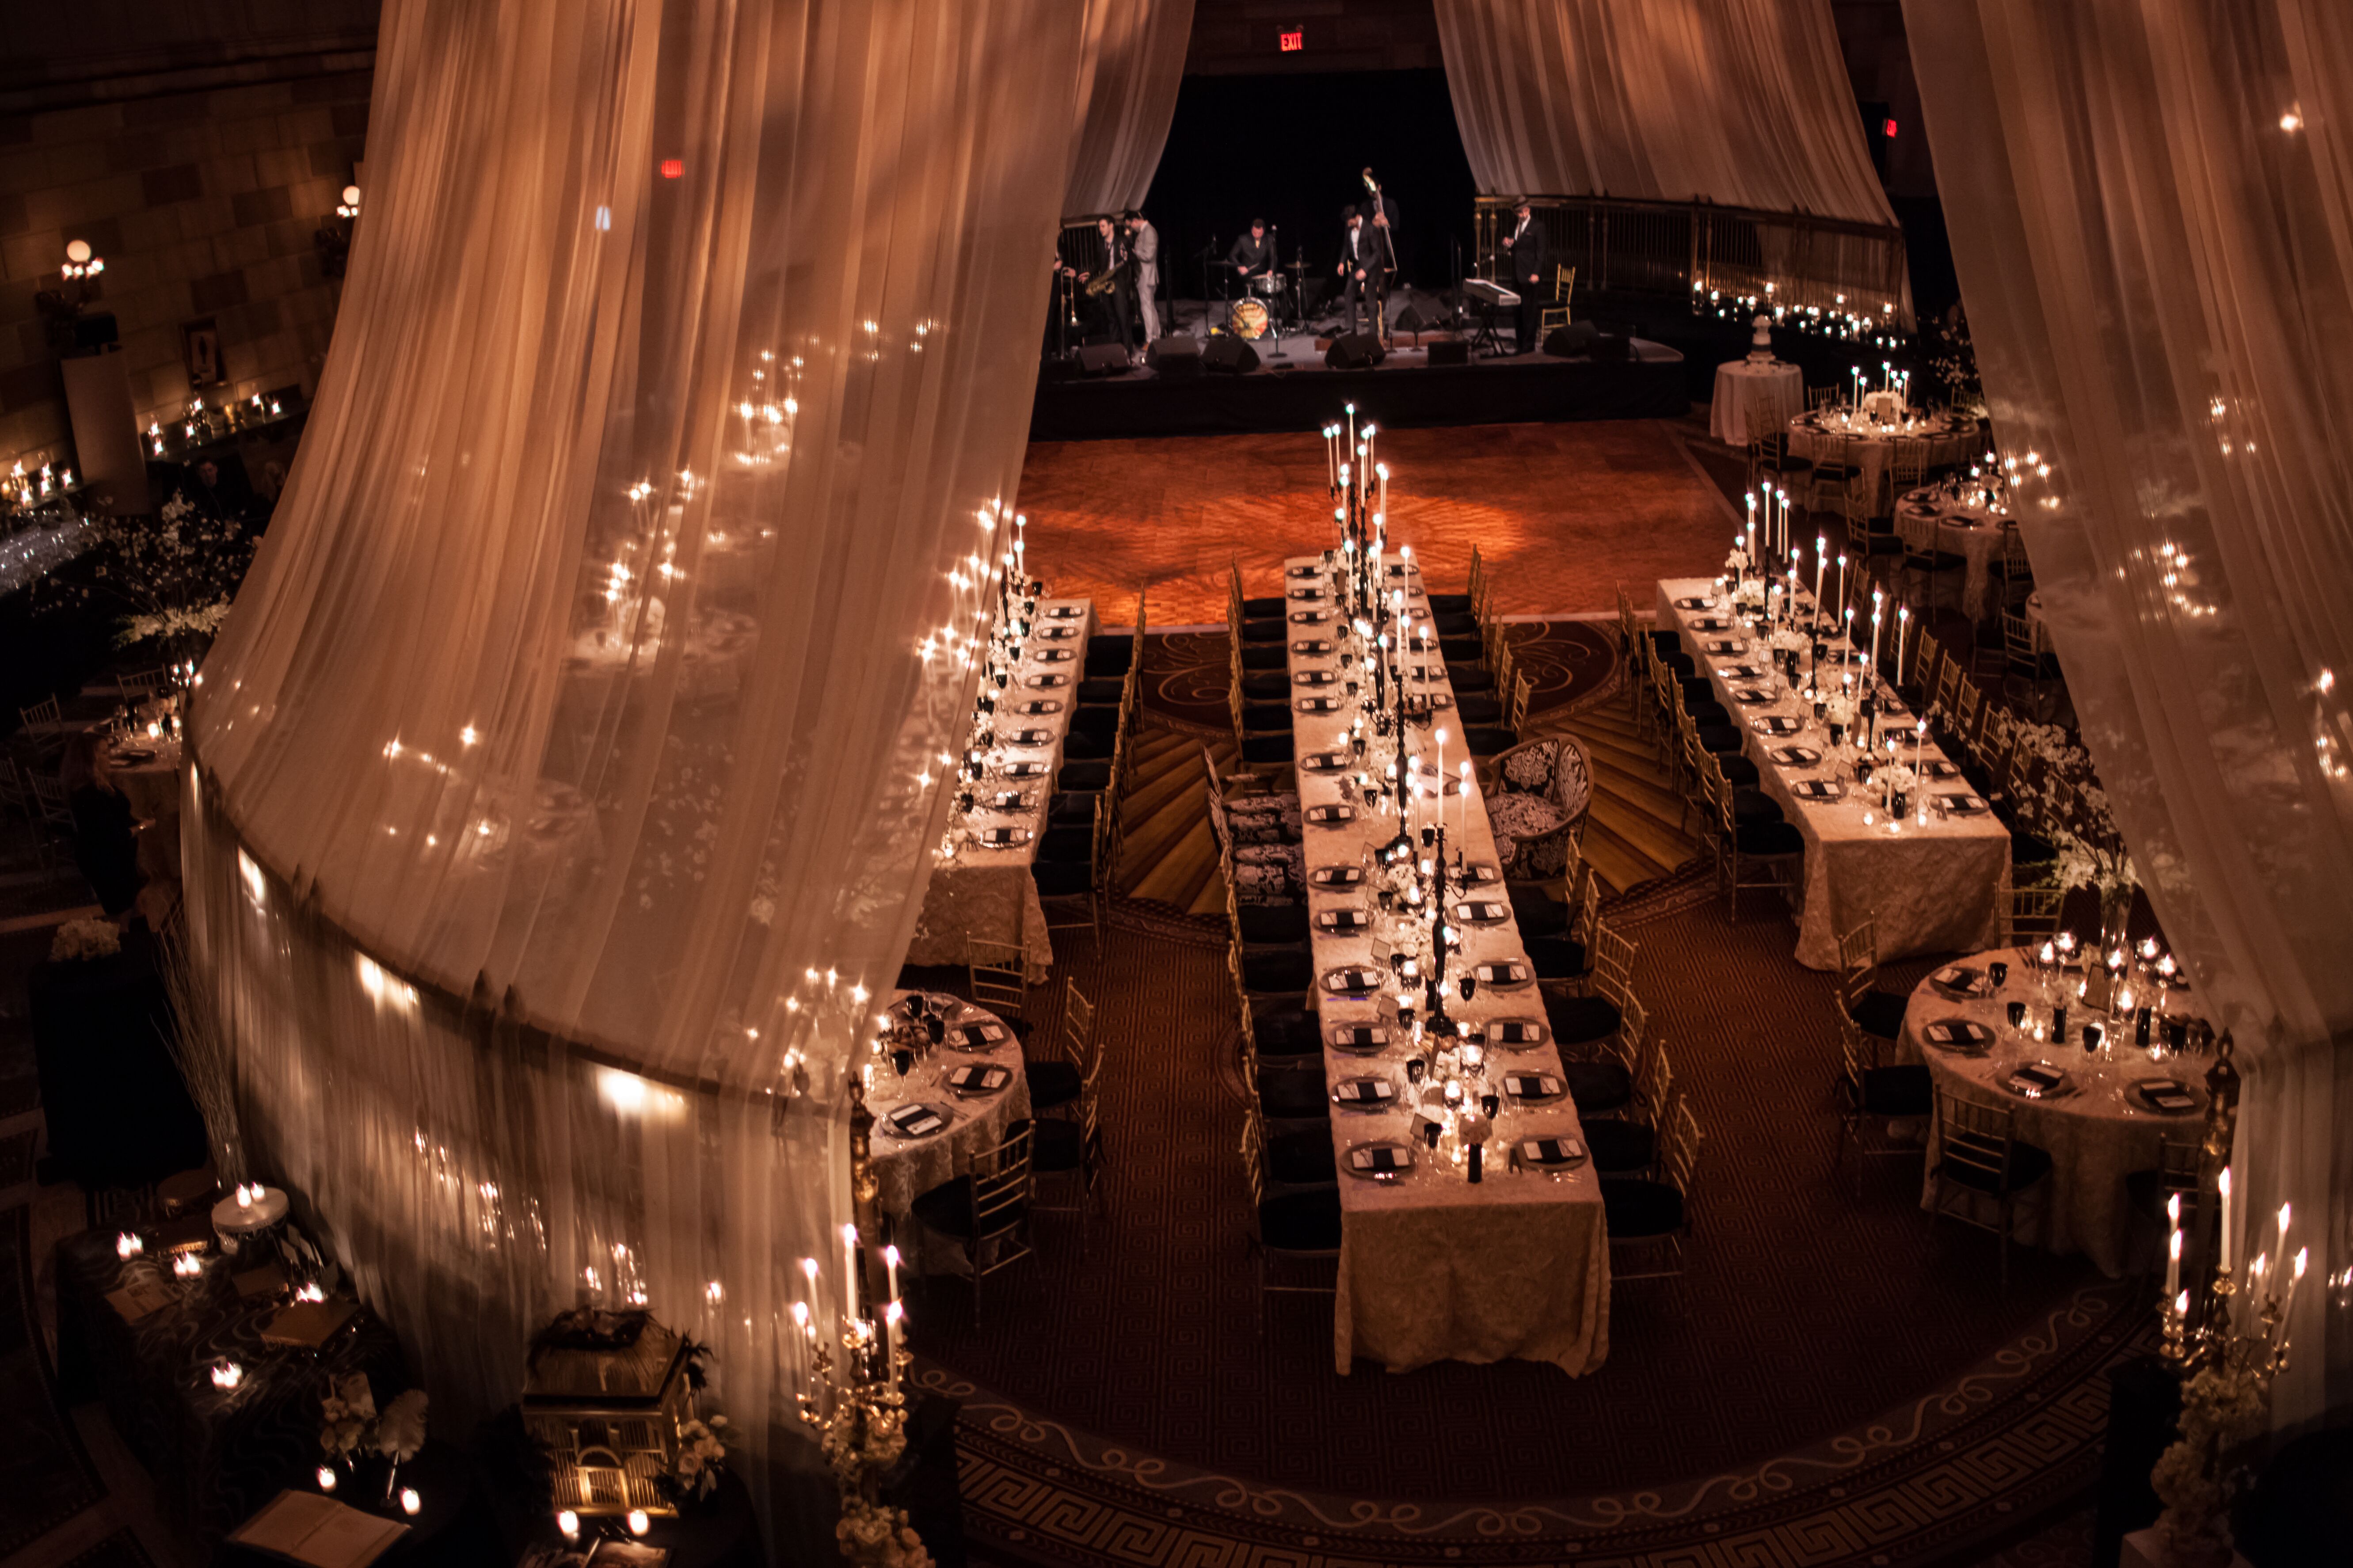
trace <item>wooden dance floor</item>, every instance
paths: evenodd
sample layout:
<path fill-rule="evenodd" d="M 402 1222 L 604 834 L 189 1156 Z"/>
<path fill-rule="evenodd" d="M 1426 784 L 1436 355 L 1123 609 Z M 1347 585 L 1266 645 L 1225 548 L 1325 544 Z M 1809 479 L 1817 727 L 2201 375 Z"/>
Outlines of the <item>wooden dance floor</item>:
<path fill-rule="evenodd" d="M 1676 426 L 1659 420 L 1384 431 L 1377 445 L 1389 469 L 1390 538 L 1411 544 L 1441 590 L 1461 589 L 1474 544 L 1489 565 L 1500 614 L 1556 616 L 1615 611 L 1615 584 L 1624 581 L 1645 605 L 1655 578 L 1713 571 L 1730 545 L 1736 524 L 1724 499 L 1686 458 Z M 1132 624 L 1137 591 L 1147 590 L 1152 626 L 1218 624 L 1226 620 L 1228 561 L 1239 560 L 1248 593 L 1274 594 L 1282 559 L 1331 542 L 1323 440 L 1311 430 L 1301 434 L 1032 443 L 1026 462 L 1018 505 L 1028 518 L 1029 560 L 1056 595 L 1093 597 L 1106 624 Z"/>

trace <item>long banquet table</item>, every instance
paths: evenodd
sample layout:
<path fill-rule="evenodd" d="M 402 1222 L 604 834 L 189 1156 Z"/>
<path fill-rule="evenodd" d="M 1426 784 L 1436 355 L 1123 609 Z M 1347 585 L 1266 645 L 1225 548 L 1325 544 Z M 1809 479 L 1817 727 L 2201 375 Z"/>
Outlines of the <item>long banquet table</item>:
<path fill-rule="evenodd" d="M 974 788 L 975 810 L 965 814 L 950 807 L 948 854 L 938 852 L 906 963 L 916 965 L 958 965 L 968 962 L 968 942 L 974 939 L 1024 948 L 1031 982 L 1045 980 L 1053 957 L 1034 872 L 1083 678 L 1088 645 L 1099 628 L 1091 599 L 1040 600 L 1018 664 L 995 717 L 1002 758 Z M 1000 847 L 980 841 L 991 830 L 1008 830 L 1013 840 Z M 1000 811 L 992 802 L 1008 793 L 1021 795 L 1022 805 Z M 1059 704 L 1052 712 L 1033 714 L 1020 711 L 1032 703 Z"/>
<path fill-rule="evenodd" d="M 1332 994 L 1323 982 L 1336 968 L 1371 963 L 1374 931 L 1327 932 L 1316 919 L 1328 910 L 1374 909 L 1371 875 L 1357 888 L 1331 891 L 1310 885 L 1311 942 L 1327 1084 L 1366 1076 L 1389 1079 L 1398 1110 L 1363 1113 L 1335 1106 L 1331 1122 L 1342 1207 L 1342 1243 L 1335 1325 L 1335 1368 L 1344 1375 L 1360 1355 L 1398 1373 L 1448 1358 L 1482 1363 L 1510 1357 L 1549 1362 L 1576 1375 L 1598 1367 L 1607 1355 L 1609 1267 L 1600 1186 L 1588 1160 L 1560 1173 L 1519 1168 L 1506 1152 L 1526 1138 L 1583 1138 L 1568 1097 L 1525 1108 L 1503 1096 L 1481 1184 L 1413 1138 L 1418 1118 L 1392 1003 Z M 1332 750 L 1370 693 L 1345 697 L 1330 584 L 1318 557 L 1285 563 L 1295 751 L 1300 759 Z M 1396 836 L 1396 816 L 1366 806 L 1350 772 L 1329 773 L 1298 768 L 1307 868 L 1369 864 L 1370 851 Z M 1534 978 L 1514 987 L 1479 985 L 1472 1000 L 1450 995 L 1450 1016 L 1485 1028 L 1507 1020 L 1535 1024 L 1536 1046 L 1487 1046 L 1490 1087 L 1507 1072 L 1562 1074 Z M 1431 675 L 1409 688 L 1444 699 L 1431 723 L 1411 732 L 1414 760 L 1438 761 L 1437 728 L 1450 731 L 1447 772 L 1468 756 L 1436 642 L 1404 659 Z M 1514 963 L 1534 975 L 1497 879 L 1484 892 L 1507 911 L 1496 924 L 1467 925 L 1450 977 L 1473 965 Z M 1475 782 L 1467 795 L 1448 795 L 1448 843 L 1473 864 L 1496 865 L 1493 835 Z M 1377 1138 L 1414 1143 L 1414 1167 L 1399 1180 L 1371 1180 L 1349 1173 L 1350 1147 Z M 1366 1052 L 1335 1044 L 1359 1025 L 1386 1027 L 1387 1047 Z M 1329 826 L 1313 821 L 1317 806 L 1352 804 L 1356 819 Z M 1406 577 L 1410 614 L 1429 616 L 1418 570 Z M 1336 695 L 1334 711 L 1302 712 L 1303 700 Z M 1315 672 L 1332 672 L 1334 682 L 1314 687 Z"/>
<path fill-rule="evenodd" d="M 1716 591 L 1706 579 L 1669 579 L 1658 583 L 1657 626 L 1678 633 L 1684 649 L 1707 675 L 1714 696 L 1743 728 L 1745 752 L 1757 764 L 1761 786 L 1802 833 L 1805 846 L 1796 958 L 1807 967 L 1826 971 L 1839 966 L 1838 936 L 1871 916 L 1876 921 L 1876 953 L 1881 962 L 1917 954 L 1978 950 L 1994 941 L 2010 873 L 2010 832 L 1989 810 L 1963 816 L 1921 802 L 1899 822 L 1879 810 L 1876 792 L 1849 789 L 1841 800 L 1800 800 L 1792 785 L 1829 776 L 1827 737 L 1820 732 L 1769 738 L 1757 731 L 1754 721 L 1774 716 L 1811 717 L 1785 687 L 1768 701 L 1742 701 L 1763 683 L 1726 673 L 1769 664 L 1769 650 L 1718 604 L 1714 609 L 1683 607 Z M 1799 765 L 1778 762 L 1775 753 L 1793 744 L 1825 753 L 1821 762 Z M 1968 794 L 1957 769 L 1947 780 L 1922 779 L 1929 796 Z M 1951 765 L 1936 744 L 1928 741 L 1917 748 L 1921 763 Z M 1908 727 L 1915 716 L 1899 710 L 1882 721 Z M 1850 651 L 1843 637 L 1831 647 L 1836 654 Z M 1908 744 L 1902 756 L 1908 765 L 1915 754 Z"/>

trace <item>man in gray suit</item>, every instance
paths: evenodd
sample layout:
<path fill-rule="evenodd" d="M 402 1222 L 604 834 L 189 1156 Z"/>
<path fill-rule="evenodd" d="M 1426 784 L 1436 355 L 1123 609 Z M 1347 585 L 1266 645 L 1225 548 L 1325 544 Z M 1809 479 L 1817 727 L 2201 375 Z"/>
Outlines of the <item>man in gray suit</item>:
<path fill-rule="evenodd" d="M 1157 266 L 1158 241 L 1156 230 L 1138 210 L 1126 213 L 1126 225 L 1131 237 L 1131 250 L 1136 265 L 1135 288 L 1147 344 L 1163 335 L 1155 302 L 1159 279 Z"/>

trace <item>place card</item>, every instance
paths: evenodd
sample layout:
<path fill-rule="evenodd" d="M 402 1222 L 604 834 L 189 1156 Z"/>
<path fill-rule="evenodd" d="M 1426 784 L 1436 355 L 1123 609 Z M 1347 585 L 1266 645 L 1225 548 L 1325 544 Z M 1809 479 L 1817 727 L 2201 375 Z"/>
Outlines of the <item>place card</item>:
<path fill-rule="evenodd" d="M 1343 1080 L 1334 1086 L 1330 1096 L 1336 1104 L 1363 1108 L 1375 1108 L 1387 1105 L 1395 1099 L 1396 1090 L 1390 1080 L 1376 1078 L 1361 1078 Z"/>
<path fill-rule="evenodd" d="M 336 1299 L 319 1301 L 296 1301 L 280 1309 L 262 1322 L 259 1331 L 263 1343 L 290 1348 L 318 1350 L 357 1314 L 357 1302 Z"/>
<path fill-rule="evenodd" d="M 1340 751 L 1313 752 L 1300 759 L 1298 766 L 1304 771 L 1314 773 L 1329 773 L 1341 772 L 1350 766 L 1353 761 L 1351 753 Z"/>
<path fill-rule="evenodd" d="M 995 1048 L 1014 1037 L 1011 1030 L 1000 1022 L 985 1021 L 959 1026 L 950 1032 L 961 1048 L 968 1050 L 987 1050 Z"/>
<path fill-rule="evenodd" d="M 1506 1073 L 1502 1079 L 1504 1092 L 1515 1099 L 1529 1101 L 1549 1100 L 1561 1097 L 1565 1090 L 1564 1081 L 1548 1074 L 1526 1073 Z"/>
<path fill-rule="evenodd" d="M 1309 875 L 1309 885 L 1319 888 L 1356 887 L 1363 883 L 1365 873 L 1363 868 L 1358 866 L 1333 866 L 1312 869 Z"/>
<path fill-rule="evenodd" d="M 1050 672 L 1033 675 L 1026 679 L 1025 684 L 1029 689 L 1050 689 L 1064 688 L 1070 685 L 1070 678 L 1067 674 Z"/>
<path fill-rule="evenodd" d="M 1768 715 L 1751 720 L 1752 728 L 1762 733 L 1782 736 L 1791 735 L 1802 731 L 1802 722 L 1795 717 L 1784 715 Z"/>
<path fill-rule="evenodd" d="M 1293 675 L 1293 684 L 1303 687 L 1319 687 L 1335 684 L 1339 678 L 1337 672 L 1330 669 L 1316 668 L 1302 670 Z"/>
<path fill-rule="evenodd" d="M 1342 803 L 1308 806 L 1303 814 L 1303 818 L 1307 824 L 1322 826 L 1334 826 L 1354 822 L 1358 815 L 1356 807 Z"/>
<path fill-rule="evenodd" d="M 1383 977 L 1379 973 L 1368 968 L 1355 966 L 1344 966 L 1326 973 L 1323 977 L 1324 987 L 1330 994 L 1361 997 L 1369 994 L 1380 986 Z"/>
<path fill-rule="evenodd" d="M 1818 751 L 1801 745 L 1770 749 L 1768 754 L 1772 760 L 1782 766 L 1798 767 L 1810 767 L 1820 763 L 1823 755 Z"/>
<path fill-rule="evenodd" d="M 1063 704 L 1060 700 L 1042 699 L 1030 700 L 1015 705 L 1013 711 L 1029 716 L 1039 716 L 1058 713 L 1063 710 Z"/>
<path fill-rule="evenodd" d="M 1486 1026 L 1485 1039 L 1489 1045 L 1521 1048 L 1543 1045 L 1546 1039 L 1544 1026 L 1533 1020 L 1506 1019 L 1492 1021 Z"/>
<path fill-rule="evenodd" d="M 1482 984 L 1510 986 L 1524 984 L 1534 977 L 1528 966 L 1514 962 L 1478 963 L 1473 966 L 1473 973 Z"/>
<path fill-rule="evenodd" d="M 1313 714 L 1326 713 L 1337 710 L 1341 705 L 1342 699 L 1331 696 L 1300 698 L 1295 704 L 1296 710 L 1302 713 Z"/>
<path fill-rule="evenodd" d="M 953 1090 L 965 1094 L 987 1094 L 1000 1090 L 1009 1084 L 1012 1076 L 1009 1068 L 994 1063 L 982 1064 L 966 1064 L 955 1068 L 945 1075 L 944 1080 Z"/>
<path fill-rule="evenodd" d="M 1539 1167 L 1567 1167 L 1580 1163 L 1587 1158 L 1581 1143 L 1572 1137 L 1524 1139 L 1517 1149 L 1524 1163 Z"/>
<path fill-rule="evenodd" d="M 1327 910 L 1318 913 L 1314 919 L 1318 929 L 1327 933 L 1352 933 L 1368 929 L 1370 920 L 1363 911 L 1355 910 Z"/>
<path fill-rule="evenodd" d="M 1338 1026 L 1330 1029 L 1326 1037 L 1329 1044 L 1335 1049 L 1357 1052 L 1374 1052 L 1386 1048 L 1389 1038 L 1388 1029 L 1379 1025 Z"/>
<path fill-rule="evenodd" d="M 912 1138 L 925 1136 L 943 1130 L 948 1125 L 948 1119 L 943 1111 L 924 1104 L 916 1103 L 899 1107 L 885 1115 L 882 1121 L 900 1136 Z"/>
<path fill-rule="evenodd" d="M 2201 1100 L 2179 1080 L 2163 1078 L 2153 1078 L 2136 1081 L 2132 1086 L 2135 1095 L 2146 1108 L 2162 1114 L 2183 1114 L 2199 1110 Z"/>

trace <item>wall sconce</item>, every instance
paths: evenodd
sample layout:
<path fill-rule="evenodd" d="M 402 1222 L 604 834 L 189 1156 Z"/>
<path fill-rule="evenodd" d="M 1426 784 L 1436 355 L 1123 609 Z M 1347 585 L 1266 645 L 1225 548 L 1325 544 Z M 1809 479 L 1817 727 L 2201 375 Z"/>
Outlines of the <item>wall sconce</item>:
<path fill-rule="evenodd" d="M 61 269 L 62 277 L 78 280 L 94 277 L 103 273 L 105 267 L 104 259 L 95 254 L 91 246 L 86 240 L 75 239 L 67 245 L 67 261 Z"/>

